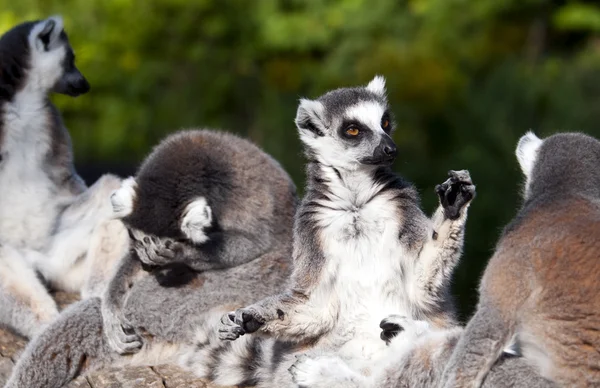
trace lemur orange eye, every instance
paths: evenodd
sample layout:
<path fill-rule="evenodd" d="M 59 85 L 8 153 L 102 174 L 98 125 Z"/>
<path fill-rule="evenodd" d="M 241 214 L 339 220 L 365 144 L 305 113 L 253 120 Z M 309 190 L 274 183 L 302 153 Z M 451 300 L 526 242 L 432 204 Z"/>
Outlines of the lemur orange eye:
<path fill-rule="evenodd" d="M 387 129 L 389 125 L 389 120 L 385 119 L 382 124 L 382 128 L 385 129 Z"/>
<path fill-rule="evenodd" d="M 356 128 L 353 127 L 346 130 L 346 134 L 352 136 L 357 136 L 359 134 L 359 130 Z"/>

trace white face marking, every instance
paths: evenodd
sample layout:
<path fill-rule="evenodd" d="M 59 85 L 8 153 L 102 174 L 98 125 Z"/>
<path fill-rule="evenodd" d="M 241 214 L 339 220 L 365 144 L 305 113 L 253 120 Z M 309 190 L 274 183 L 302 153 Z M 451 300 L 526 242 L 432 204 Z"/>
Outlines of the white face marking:
<path fill-rule="evenodd" d="M 322 121 L 324 107 L 317 101 L 303 100 L 296 122 L 308 117 L 325 135 L 320 137 L 308 130 L 300 129 L 300 139 L 314 151 L 321 163 L 341 169 L 348 170 L 356 170 L 360 165 L 360 160 L 366 157 L 370 157 L 380 142 L 382 136 L 388 136 L 381 127 L 381 120 L 386 107 L 377 101 L 363 101 L 348 108 L 344 113 L 345 118 L 358 121 L 372 130 L 374 135 L 370 141 L 364 139 L 358 146 L 350 146 L 345 140 L 340 138 L 338 130 L 343 117 L 334 118 L 327 129 Z"/>
<path fill-rule="evenodd" d="M 181 224 L 181 230 L 186 237 L 196 244 L 200 244 L 209 240 L 204 231 L 207 228 L 212 224 L 212 211 L 204 197 L 199 197 L 186 207 Z"/>
<path fill-rule="evenodd" d="M 529 132 L 521 137 L 516 148 L 516 155 L 521 168 L 526 178 L 526 197 L 528 191 L 532 173 L 539 150 L 544 141 L 540 139 L 532 132 Z"/>
<path fill-rule="evenodd" d="M 133 177 L 129 177 L 122 182 L 121 187 L 117 190 L 110 196 L 110 200 L 112 205 L 113 211 L 113 216 L 116 218 L 122 218 L 128 216 L 133 210 L 133 206 L 136 194 L 135 189 L 136 191 L 137 184 Z"/>
<path fill-rule="evenodd" d="M 368 90 L 374 93 L 382 96 L 385 95 L 386 91 L 385 86 L 385 79 L 383 76 L 377 75 L 369 83 L 366 88 Z"/>
<path fill-rule="evenodd" d="M 386 134 L 381 126 L 381 121 L 382 117 L 385 112 L 385 107 L 374 101 L 364 101 L 366 102 L 361 102 L 348 108 L 345 112 L 344 116 L 349 119 L 353 119 L 361 122 L 367 126 L 376 133 Z"/>

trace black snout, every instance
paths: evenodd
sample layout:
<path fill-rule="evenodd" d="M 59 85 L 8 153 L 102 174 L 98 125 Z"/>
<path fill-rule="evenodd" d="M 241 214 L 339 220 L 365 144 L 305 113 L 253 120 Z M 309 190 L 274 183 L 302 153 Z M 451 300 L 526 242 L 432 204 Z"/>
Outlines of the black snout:
<path fill-rule="evenodd" d="M 74 97 L 87 93 L 90 89 L 90 85 L 86 79 L 77 68 L 73 68 L 72 70 L 64 74 L 63 76 L 57 83 L 53 89 L 53 91 L 57 93 L 64 94 Z"/>
<path fill-rule="evenodd" d="M 388 136 L 384 136 L 381 140 L 380 144 L 376 147 L 372 156 L 372 157 L 364 159 L 362 163 L 373 165 L 391 165 L 394 161 L 397 155 L 397 148 L 395 144 L 392 139 Z"/>
<path fill-rule="evenodd" d="M 385 165 L 389 165 L 393 163 L 397 155 L 397 148 L 395 144 L 392 139 L 388 136 L 384 136 L 382 139 L 380 144 L 377 148 L 374 154 L 374 160 L 379 160 L 379 164 Z"/>
<path fill-rule="evenodd" d="M 395 158 L 397 155 L 397 149 L 395 145 L 393 144 L 391 145 L 385 145 L 383 149 L 384 154 L 388 157 Z"/>

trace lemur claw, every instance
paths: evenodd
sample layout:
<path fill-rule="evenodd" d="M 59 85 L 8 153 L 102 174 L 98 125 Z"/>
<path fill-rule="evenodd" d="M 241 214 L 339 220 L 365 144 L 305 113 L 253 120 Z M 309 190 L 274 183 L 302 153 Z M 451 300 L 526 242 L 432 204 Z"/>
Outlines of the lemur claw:
<path fill-rule="evenodd" d="M 438 195 L 445 214 L 446 218 L 453 220 L 459 218 L 461 211 L 475 196 L 476 192 L 469 173 L 468 170 L 462 170 L 458 171 L 451 170 L 447 173 L 451 177 L 443 183 L 435 186 L 435 190 Z"/>
<path fill-rule="evenodd" d="M 109 346 L 115 351 L 120 354 L 127 354 L 136 353 L 141 349 L 143 342 L 140 336 L 135 331 L 132 325 L 127 322 L 124 318 L 117 318 L 115 317 L 111 318 L 105 315 L 104 320 L 104 332 Z"/>

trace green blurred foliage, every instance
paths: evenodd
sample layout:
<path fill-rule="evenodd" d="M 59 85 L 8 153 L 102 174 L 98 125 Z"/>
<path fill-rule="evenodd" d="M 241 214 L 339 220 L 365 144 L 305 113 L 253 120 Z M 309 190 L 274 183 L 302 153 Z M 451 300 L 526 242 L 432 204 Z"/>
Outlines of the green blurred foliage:
<path fill-rule="evenodd" d="M 595 1 L 510 0 L 194 0 L 0 0 L 0 30 L 4 31 L 22 21 L 62 13 L 80 67 L 92 84 L 92 93 L 79 98 L 55 97 L 73 136 L 77 162 L 86 165 L 106 162 L 136 165 L 157 141 L 172 130 L 197 126 L 227 129 L 251 138 L 279 160 L 302 188 L 304 163 L 293 122 L 299 97 L 316 97 L 331 88 L 365 83 L 376 74 L 385 74 L 398 129 L 394 136 L 401 152 L 395 168 L 421 188 L 425 209 L 432 212 L 436 204 L 433 186 L 445 179 L 446 170 L 468 168 L 477 184 L 478 196 L 470 211 L 465 254 L 455 277 L 455 290 L 464 314 L 470 313 L 477 298 L 476 285 L 503 225 L 511 219 L 519 203 L 520 173 L 513 153 L 518 137 L 531 128 L 543 137 L 556 131 L 580 130 L 600 138 L 600 8 Z"/>

